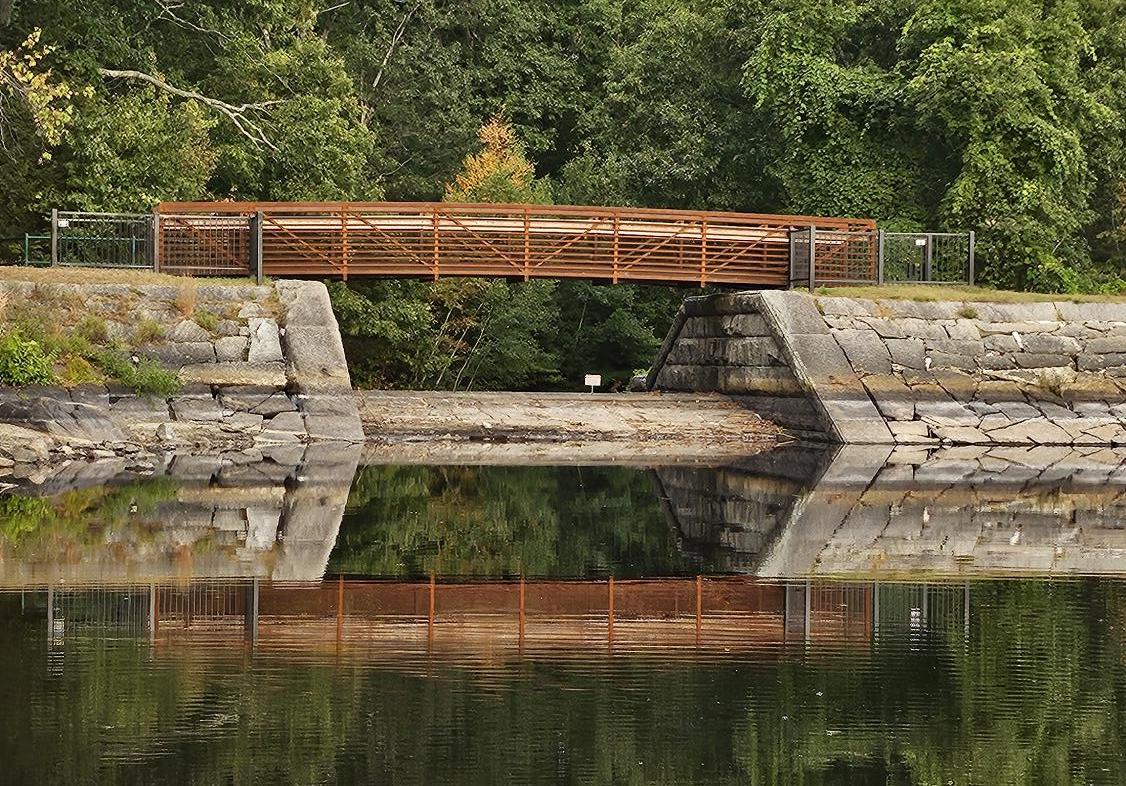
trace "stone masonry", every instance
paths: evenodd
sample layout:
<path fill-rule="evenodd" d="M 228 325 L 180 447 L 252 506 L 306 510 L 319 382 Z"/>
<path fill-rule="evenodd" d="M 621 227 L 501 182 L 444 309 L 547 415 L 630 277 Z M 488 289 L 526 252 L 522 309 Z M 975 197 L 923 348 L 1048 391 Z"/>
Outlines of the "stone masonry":
<path fill-rule="evenodd" d="M 740 395 L 749 390 L 783 397 L 787 411 L 796 411 L 793 389 L 800 390 L 817 414 L 824 435 L 843 443 L 1126 445 L 1126 303 L 1031 302 L 1027 303 L 931 302 L 820 297 L 794 292 L 762 292 L 696 298 L 687 301 L 648 380 L 650 389 L 715 391 Z M 783 426 L 794 426 L 794 420 L 778 419 Z"/>
<path fill-rule="evenodd" d="M 822 430 L 820 420 L 757 304 L 738 299 L 701 297 L 686 299 L 645 382 L 645 389 L 668 391 L 722 393 L 737 399 L 751 410 L 797 433 L 816 433 Z"/>
<path fill-rule="evenodd" d="M 57 463 L 16 484 L 19 494 L 52 498 L 66 510 L 67 493 L 91 487 L 116 490 L 122 501 L 133 501 L 128 515 L 117 515 L 99 506 L 81 507 L 69 514 L 84 526 L 76 527 L 48 520 L 38 524 L 47 531 L 21 548 L 9 548 L 0 561 L 0 587 L 65 583 L 70 586 L 91 582 L 182 582 L 189 578 L 250 578 L 313 581 L 323 578 L 335 542 L 363 446 L 320 442 L 266 449 L 267 456 L 250 457 L 241 452 L 205 456 L 163 454 L 154 466 L 141 471 L 131 470 L 129 457 Z"/>
<path fill-rule="evenodd" d="M 151 284 L 51 284 L 51 296 L 79 299 L 85 309 L 104 318 L 109 333 L 126 345 L 134 344 L 133 359 L 149 358 L 178 373 L 183 388 L 168 399 L 137 395 L 118 386 L 81 386 L 74 389 L 29 387 L 0 389 L 0 424 L 9 424 L 1 436 L 0 467 L 46 461 L 46 454 L 59 448 L 96 458 L 151 449 L 206 452 L 238 446 L 253 452 L 273 447 L 323 441 L 362 443 L 363 433 L 338 329 L 323 283 L 281 280 L 270 286 L 234 285 L 198 285 L 192 290 L 195 306 L 217 317 L 206 327 L 183 315 L 183 288 Z M 0 283 L 9 299 L 29 296 L 34 283 L 11 281 Z M 140 343 L 136 334 L 146 323 L 155 336 Z M 37 432 L 42 438 L 19 438 L 14 432 Z"/>

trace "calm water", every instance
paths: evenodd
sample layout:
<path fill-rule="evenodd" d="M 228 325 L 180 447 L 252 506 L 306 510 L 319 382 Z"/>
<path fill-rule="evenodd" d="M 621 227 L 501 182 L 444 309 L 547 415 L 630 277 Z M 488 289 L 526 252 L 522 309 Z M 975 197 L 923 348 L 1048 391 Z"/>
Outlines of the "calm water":
<path fill-rule="evenodd" d="M 1126 783 L 1126 483 L 1116 454 L 1040 454 L 835 457 L 798 449 L 718 467 L 367 466 L 355 473 L 269 467 L 202 472 L 170 466 L 167 477 L 137 481 L 116 467 L 11 490 L 0 504 L 0 783 L 87 783 L 1018 784 Z"/>

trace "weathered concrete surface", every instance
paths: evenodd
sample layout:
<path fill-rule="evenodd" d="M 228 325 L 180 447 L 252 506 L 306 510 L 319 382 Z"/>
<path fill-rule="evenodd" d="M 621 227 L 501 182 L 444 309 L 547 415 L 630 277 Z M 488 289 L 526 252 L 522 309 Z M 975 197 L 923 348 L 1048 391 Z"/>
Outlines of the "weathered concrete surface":
<path fill-rule="evenodd" d="M 0 422 L 45 433 L 47 454 L 64 457 L 77 453 L 97 459 L 104 452 L 127 455 L 170 450 L 205 452 L 303 442 L 362 442 L 364 438 L 357 405 L 352 393 L 343 347 L 326 289 L 320 282 L 278 281 L 274 286 L 196 285 L 190 289 L 154 284 L 35 284 L 0 280 L 0 289 L 19 294 L 31 286 L 41 297 L 70 299 L 104 318 L 123 342 L 138 341 L 137 326 L 147 320 L 152 324 L 135 354 L 156 360 L 178 374 L 184 389 L 168 399 L 138 396 L 115 387 L 87 386 L 70 390 L 31 387 L 0 390 Z M 32 456 L 20 440 L 5 440 L 0 433 L 0 465 L 27 464 Z"/>
<path fill-rule="evenodd" d="M 712 450 L 745 453 L 773 445 L 780 431 L 748 408 L 738 398 L 704 394 L 468 393 L 389 391 L 365 391 L 358 394 L 368 442 L 400 444 L 424 441 L 429 444 L 446 444 L 454 442 L 610 445 L 599 449 L 620 455 L 632 454 L 645 446 L 663 445 L 698 456 Z"/>
<path fill-rule="evenodd" d="M 759 392 L 759 412 L 800 433 L 820 432 L 835 441 L 851 444 L 901 444 L 1126 445 L 1126 303 L 945 303 L 816 297 L 794 292 L 761 292 L 688 299 L 646 381 L 649 389 L 730 393 Z M 799 415 L 803 402 L 816 414 L 815 425 Z"/>

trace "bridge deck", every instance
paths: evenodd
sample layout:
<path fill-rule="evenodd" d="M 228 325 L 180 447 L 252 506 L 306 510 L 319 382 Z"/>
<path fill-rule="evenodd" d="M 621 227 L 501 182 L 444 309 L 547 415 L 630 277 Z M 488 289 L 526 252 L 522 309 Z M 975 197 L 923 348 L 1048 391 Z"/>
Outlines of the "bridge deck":
<path fill-rule="evenodd" d="M 426 277 L 471 276 L 517 278 L 578 278 L 591 280 L 788 287 L 791 229 L 818 227 L 818 266 L 824 272 L 838 267 L 844 276 L 875 279 L 876 256 L 872 220 L 821 217 L 596 207 L 427 203 L 317 203 L 193 202 L 160 204 L 159 253 L 161 270 L 192 275 L 244 275 L 255 245 L 254 216 L 260 216 L 263 274 L 279 277 Z"/>

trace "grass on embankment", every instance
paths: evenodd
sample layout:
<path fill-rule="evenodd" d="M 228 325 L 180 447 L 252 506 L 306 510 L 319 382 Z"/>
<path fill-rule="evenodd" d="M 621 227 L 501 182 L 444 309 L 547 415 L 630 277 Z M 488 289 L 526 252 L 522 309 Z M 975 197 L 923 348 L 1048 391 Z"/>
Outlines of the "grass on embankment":
<path fill-rule="evenodd" d="M 1126 302 L 1126 295 L 1086 295 L 1006 291 L 974 286 L 957 285 L 888 284 L 877 286 L 856 286 L 820 287 L 814 290 L 814 295 L 876 300 L 906 300 L 922 302 L 940 301 L 1017 303 L 1030 302 Z"/>
<path fill-rule="evenodd" d="M 69 388 L 89 384 L 117 383 L 142 395 L 169 396 L 181 388 L 178 375 L 154 360 L 139 357 L 149 345 L 163 342 L 166 330 L 177 320 L 191 320 L 212 334 L 222 316 L 199 305 L 198 288 L 205 285 L 253 283 L 248 279 L 191 279 L 143 271 L 80 268 L 48 268 L 0 267 L 0 281 L 34 283 L 32 290 L 0 291 L 0 385 L 55 385 Z M 126 294 L 90 295 L 78 290 L 57 288 L 56 284 L 151 286 L 175 287 L 174 311 L 164 323 L 144 314 L 148 303 L 143 290 L 126 290 Z M 128 325 L 128 331 L 122 334 L 121 325 Z"/>
<path fill-rule="evenodd" d="M 142 270 L 106 268 L 67 267 L 38 267 L 7 265 L 0 265 L 0 281 L 22 281 L 47 284 L 117 284 L 140 285 L 165 285 L 192 288 L 203 285 L 244 285 L 256 283 L 251 277 L 236 278 L 210 277 L 204 278 L 190 278 Z"/>

